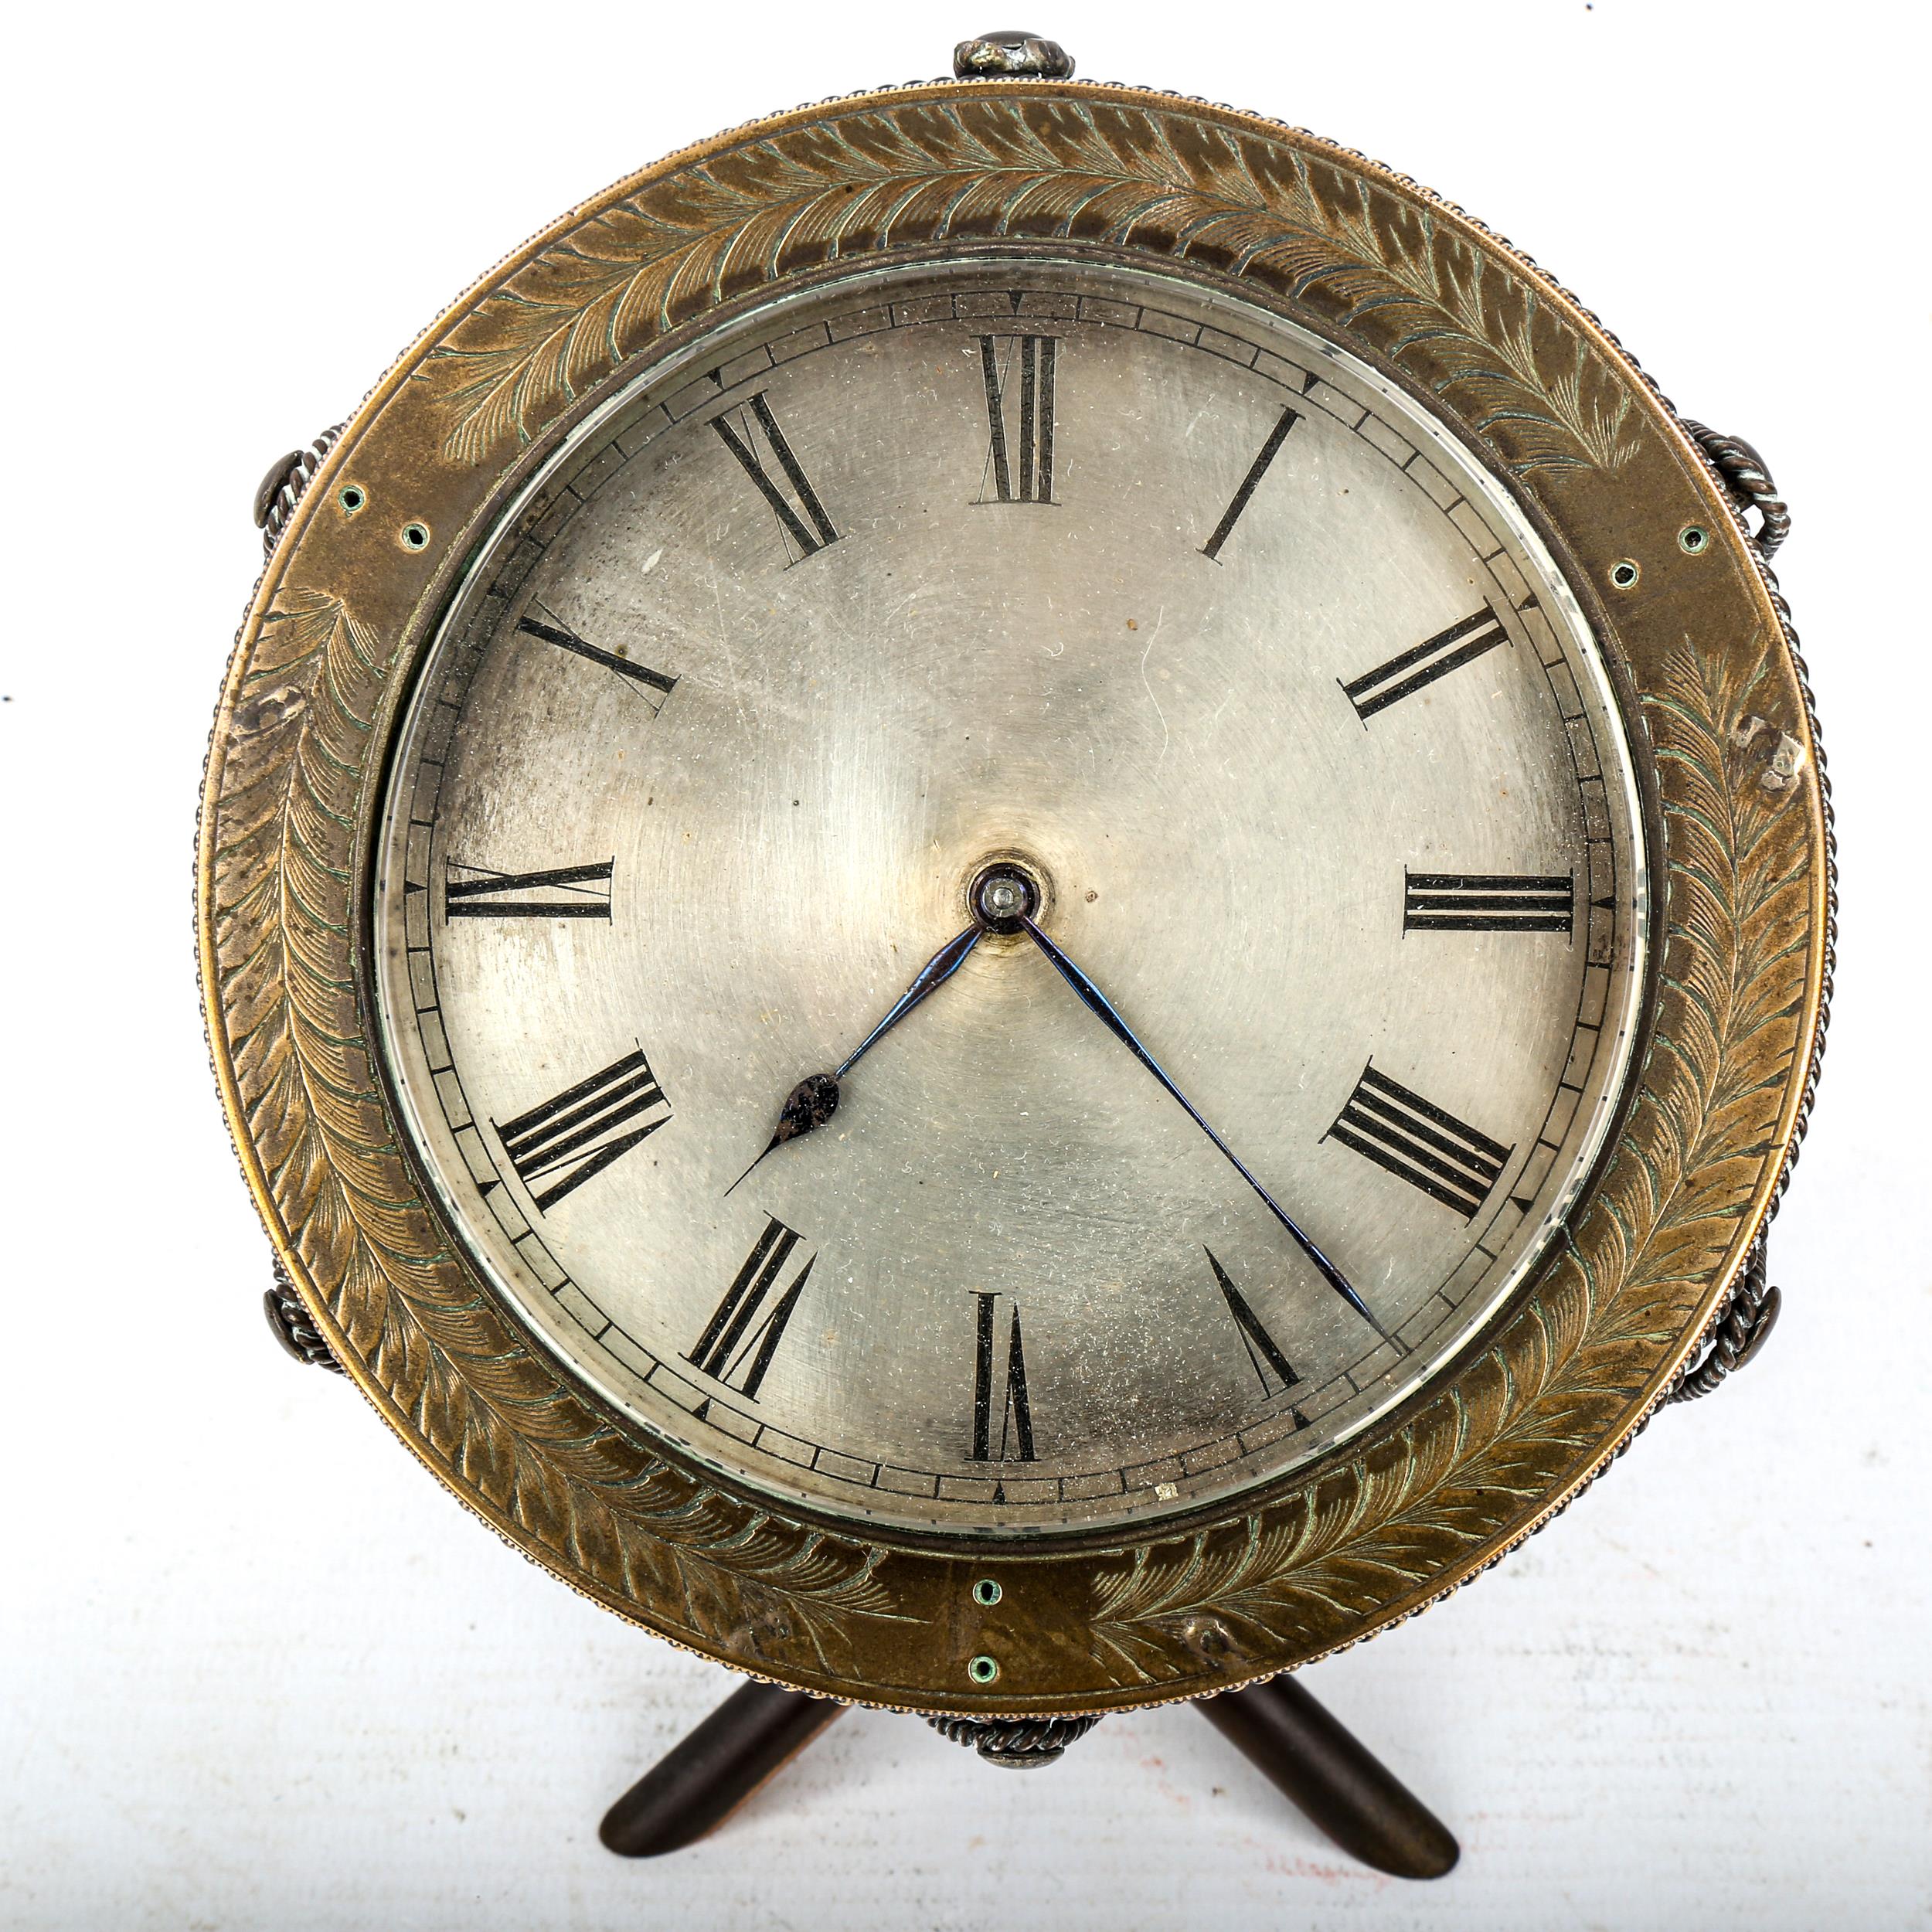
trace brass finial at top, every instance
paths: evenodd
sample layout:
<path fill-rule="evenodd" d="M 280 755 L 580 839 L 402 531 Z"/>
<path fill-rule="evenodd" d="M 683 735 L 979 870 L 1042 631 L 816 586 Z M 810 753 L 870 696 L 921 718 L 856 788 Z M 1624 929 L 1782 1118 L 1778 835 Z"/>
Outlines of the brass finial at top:
<path fill-rule="evenodd" d="M 1073 77 L 1074 61 L 1058 43 L 1026 30 L 992 30 L 957 43 L 954 53 L 954 77 L 964 80 L 1021 77 L 1066 79 Z"/>

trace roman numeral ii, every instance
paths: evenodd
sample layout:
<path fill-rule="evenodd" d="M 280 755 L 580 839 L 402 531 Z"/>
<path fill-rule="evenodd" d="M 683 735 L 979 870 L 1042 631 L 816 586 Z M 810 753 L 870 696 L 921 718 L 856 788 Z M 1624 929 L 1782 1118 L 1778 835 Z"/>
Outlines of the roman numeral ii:
<path fill-rule="evenodd" d="M 640 1049 L 496 1128 L 506 1155 L 539 1211 L 544 1213 L 635 1148 L 672 1117 L 668 1103 Z"/>
<path fill-rule="evenodd" d="M 1363 722 L 1508 641 L 1506 632 L 1493 611 L 1487 606 L 1417 645 L 1342 686 Z"/>
<path fill-rule="evenodd" d="M 687 1359 L 702 1372 L 754 1400 L 811 1272 L 816 1254 L 808 1253 L 786 1286 L 778 1287 L 801 1237 L 774 1217 L 768 1217 L 766 1226 Z"/>
<path fill-rule="evenodd" d="M 1472 1219 L 1499 1177 L 1512 1151 L 1374 1069 L 1370 1062 L 1327 1135 L 1440 1202 Z"/>

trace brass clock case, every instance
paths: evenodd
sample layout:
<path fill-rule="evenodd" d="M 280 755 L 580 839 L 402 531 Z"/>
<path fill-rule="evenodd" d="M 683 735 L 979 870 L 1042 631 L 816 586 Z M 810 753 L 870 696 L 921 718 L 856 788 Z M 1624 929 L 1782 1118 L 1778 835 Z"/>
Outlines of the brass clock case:
<path fill-rule="evenodd" d="M 263 573 L 231 662 L 207 764 L 199 859 L 200 966 L 213 1058 L 244 1168 L 274 1242 L 321 1335 L 382 1417 L 457 1497 L 527 1555 L 617 1613 L 733 1668 L 849 1701 L 965 1714 L 1097 1711 L 1208 1694 L 1301 1664 L 1410 1615 L 1488 1565 L 1560 1509 L 1639 1427 L 1713 1319 L 1773 1202 L 1801 1120 L 1826 970 L 1831 876 L 1811 716 L 1800 671 L 1757 556 L 1708 464 L 1668 404 L 1598 324 L 1535 267 L 1449 204 L 1350 152 L 1255 117 L 1151 93 L 1064 81 L 1005 80 L 913 86 L 777 116 L 685 151 L 595 196 L 492 272 L 430 328 L 381 381 L 331 448 Z M 734 313 L 811 281 L 883 264 L 1032 251 L 1190 277 L 1286 313 L 1420 396 L 1508 485 L 1570 577 L 1618 679 L 1648 804 L 1655 879 L 1649 1032 L 1613 1144 L 1532 1282 L 1474 1346 L 1405 1406 L 1309 1468 L 1187 1518 L 1058 1543 L 903 1536 L 785 1509 L 655 1443 L 572 1382 L 486 1291 L 408 1156 L 376 1049 L 369 887 L 386 757 L 414 669 L 458 577 L 505 503 L 575 424 L 641 370 Z"/>

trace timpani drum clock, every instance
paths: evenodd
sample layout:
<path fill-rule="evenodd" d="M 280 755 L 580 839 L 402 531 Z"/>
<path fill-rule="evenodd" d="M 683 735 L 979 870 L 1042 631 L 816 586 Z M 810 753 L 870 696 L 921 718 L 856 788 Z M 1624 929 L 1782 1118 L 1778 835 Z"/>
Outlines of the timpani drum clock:
<path fill-rule="evenodd" d="M 1300 131 L 1189 99 L 1080 80 L 1053 43 L 1006 32 L 964 43 L 952 77 L 777 115 L 682 151 L 586 202 L 487 275 L 424 332 L 345 424 L 274 466 L 257 500 L 269 551 L 222 693 L 205 785 L 199 872 L 202 978 L 215 1072 L 281 1272 L 270 1314 L 297 1352 L 337 1367 L 455 1496 L 525 1553 L 615 1613 L 758 1680 L 710 1733 L 716 1809 L 845 1703 L 920 1712 L 1001 1763 L 1043 1763 L 1101 1713 L 1196 1698 L 1320 1815 L 1379 1768 L 1282 1675 L 1430 1605 L 1547 1522 L 1671 1399 L 1713 1385 L 1769 1328 L 1763 1243 L 1809 1107 L 1830 981 L 1832 847 L 1805 675 L 1767 560 L 1787 515 L 1750 447 L 1682 418 L 1596 319 L 1522 254 L 1414 182 Z"/>

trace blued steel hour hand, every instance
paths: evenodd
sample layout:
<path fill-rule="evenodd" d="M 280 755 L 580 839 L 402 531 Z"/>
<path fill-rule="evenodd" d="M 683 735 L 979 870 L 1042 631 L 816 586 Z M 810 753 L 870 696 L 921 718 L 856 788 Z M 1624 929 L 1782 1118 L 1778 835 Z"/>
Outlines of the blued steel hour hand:
<path fill-rule="evenodd" d="M 825 1124 L 835 1114 L 841 1097 L 841 1082 L 872 1046 L 958 969 L 981 936 L 982 927 L 976 922 L 935 953 L 883 1019 L 833 1072 L 811 1074 L 798 1083 L 784 1102 L 774 1133 L 767 1145 L 725 1192 L 732 1192 L 767 1155 L 783 1144 Z"/>
<path fill-rule="evenodd" d="M 1383 1338 L 1400 1348 L 1337 1267 L 1278 1203 L 1177 1087 L 1098 988 L 1023 910 L 1016 915 L 1017 920 L 1084 1003 L 1150 1072 L 1249 1185 L 1327 1282 Z"/>

